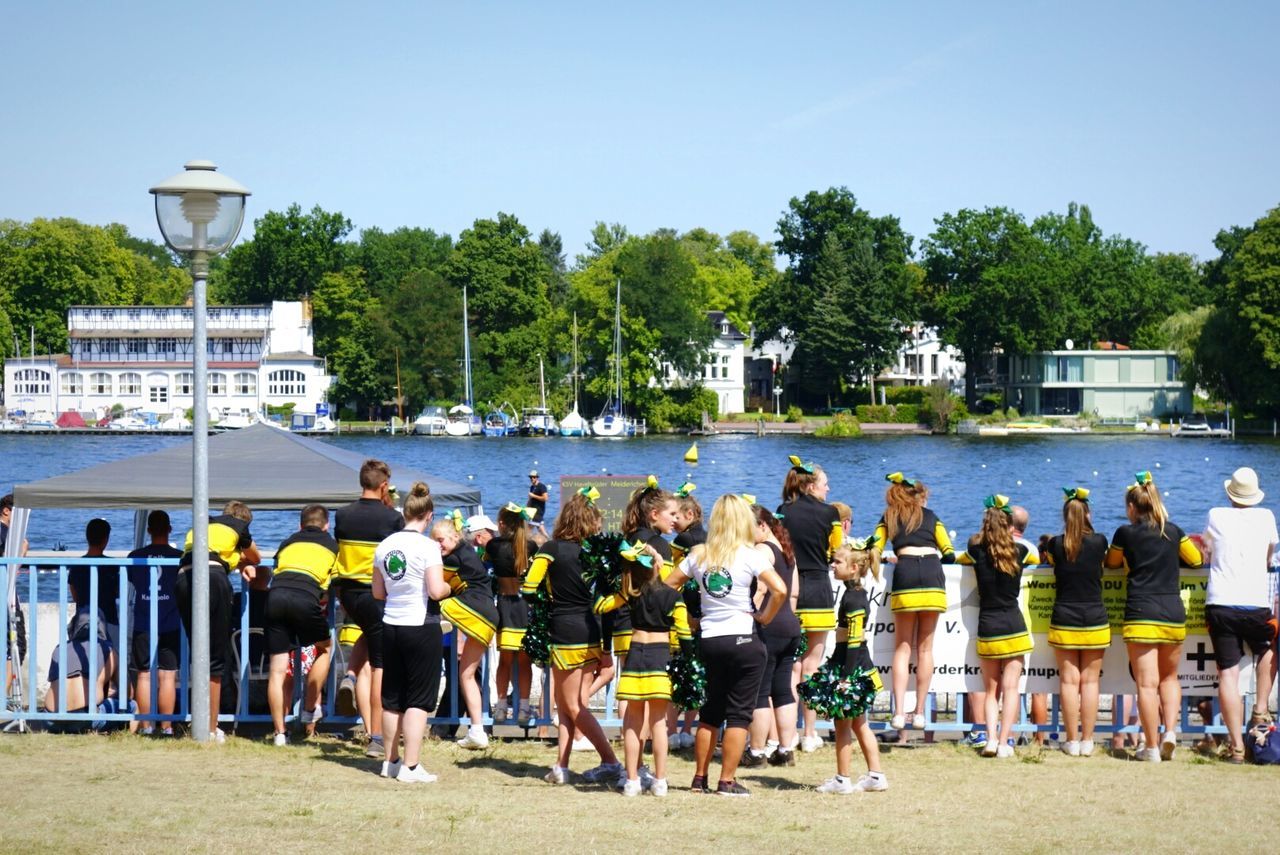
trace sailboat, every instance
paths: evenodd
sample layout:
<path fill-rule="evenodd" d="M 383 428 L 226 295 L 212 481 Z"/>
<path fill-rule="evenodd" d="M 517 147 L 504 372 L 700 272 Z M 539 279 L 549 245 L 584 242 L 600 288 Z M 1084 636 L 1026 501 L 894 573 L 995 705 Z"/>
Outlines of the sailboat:
<path fill-rule="evenodd" d="M 620 437 L 633 436 L 638 432 L 643 432 L 643 428 L 624 416 L 622 391 L 623 385 L 622 352 L 622 341 L 620 315 L 621 295 L 620 279 L 616 281 L 615 322 L 612 363 L 613 367 L 613 385 L 612 394 L 601 413 L 591 424 L 592 433 L 596 436 L 605 437 Z"/>
<path fill-rule="evenodd" d="M 574 342 L 573 396 L 573 410 L 560 421 L 560 432 L 562 436 L 577 437 L 589 435 L 590 429 L 586 420 L 580 415 L 578 407 L 578 381 L 579 377 L 578 358 L 578 340 L 577 317 L 575 311 L 574 318 L 574 328 L 573 332 Z"/>
<path fill-rule="evenodd" d="M 445 428 L 446 434 L 450 436 L 469 436 L 480 435 L 482 431 L 482 421 L 472 408 L 473 395 L 472 384 L 467 301 L 467 290 L 464 284 L 463 292 L 464 371 L 464 401 L 450 409 Z"/>
<path fill-rule="evenodd" d="M 487 437 L 501 437 L 519 435 L 519 421 L 512 406 L 505 402 L 500 406 L 486 415 L 483 428 L 483 435 Z"/>
<path fill-rule="evenodd" d="M 523 409 L 519 431 L 521 436 L 554 436 L 559 434 L 559 427 L 554 417 L 546 406 L 544 366 L 543 360 L 540 354 L 539 360 L 540 394 L 540 406 Z"/>

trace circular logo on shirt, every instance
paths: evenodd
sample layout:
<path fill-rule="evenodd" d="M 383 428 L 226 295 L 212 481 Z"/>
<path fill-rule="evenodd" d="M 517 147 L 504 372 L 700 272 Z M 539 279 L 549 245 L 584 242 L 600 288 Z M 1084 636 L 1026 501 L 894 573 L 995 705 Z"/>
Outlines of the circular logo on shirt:
<path fill-rule="evenodd" d="M 716 599 L 722 599 L 728 596 L 733 586 L 732 577 L 724 567 L 718 567 L 707 572 L 704 577 L 703 585 L 708 595 Z"/>
<path fill-rule="evenodd" d="M 386 555 L 385 562 L 385 571 L 388 577 L 393 580 L 399 580 L 404 577 L 407 570 L 407 560 L 403 552 L 397 550 L 393 550 Z"/>

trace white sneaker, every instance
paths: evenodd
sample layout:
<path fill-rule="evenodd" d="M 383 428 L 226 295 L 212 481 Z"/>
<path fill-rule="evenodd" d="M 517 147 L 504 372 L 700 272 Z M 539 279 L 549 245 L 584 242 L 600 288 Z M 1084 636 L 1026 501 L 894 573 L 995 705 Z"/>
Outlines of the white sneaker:
<path fill-rule="evenodd" d="M 384 760 L 381 766 L 380 777 L 394 779 L 398 777 L 402 765 L 401 761 L 390 761 Z"/>
<path fill-rule="evenodd" d="M 583 772 L 582 776 L 585 781 L 589 783 L 611 783 L 619 777 L 623 770 L 622 763 L 604 763 Z"/>
<path fill-rule="evenodd" d="M 802 737 L 800 741 L 800 747 L 803 753 L 811 753 L 815 752 L 821 748 L 823 744 L 823 740 L 820 736 L 816 735 L 806 736 Z"/>
<path fill-rule="evenodd" d="M 659 797 L 666 797 L 668 793 L 668 785 L 666 779 L 658 779 L 654 778 L 649 788 L 649 792 L 654 796 Z"/>
<path fill-rule="evenodd" d="M 1156 748 L 1147 749 L 1141 748 L 1137 750 L 1136 759 L 1145 762 L 1158 763 L 1162 762 L 1160 749 Z"/>
<path fill-rule="evenodd" d="M 886 791 L 889 787 L 886 777 L 882 774 L 878 776 L 874 776 L 868 773 L 860 777 L 853 787 L 854 791 L 867 792 L 873 792 Z"/>
<path fill-rule="evenodd" d="M 569 780 L 569 773 L 567 769 L 557 766 L 553 766 L 543 779 L 547 783 L 558 785 L 567 784 Z"/>
<path fill-rule="evenodd" d="M 988 739 L 988 740 L 981 750 L 981 755 L 985 757 L 996 757 L 1001 746 L 995 739 Z"/>
<path fill-rule="evenodd" d="M 1080 756 L 1080 742 L 1076 741 L 1068 741 L 1061 744 L 1061 750 L 1068 756 Z"/>
<path fill-rule="evenodd" d="M 999 745 L 995 756 L 999 759 L 1006 759 L 1015 757 L 1015 753 L 1014 746 L 1009 744 L 1007 742 Z"/>
<path fill-rule="evenodd" d="M 595 748 L 591 741 L 585 737 L 579 736 L 572 742 L 571 750 L 575 752 L 590 751 L 594 751 Z"/>
<path fill-rule="evenodd" d="M 275 733 L 273 739 L 273 745 L 276 747 L 282 747 L 288 745 L 287 733 Z"/>
<path fill-rule="evenodd" d="M 621 789 L 622 795 L 626 797 L 635 797 L 641 794 L 643 788 L 640 778 L 634 779 L 626 779 Z"/>
<path fill-rule="evenodd" d="M 817 787 L 817 792 L 827 794 L 851 794 L 856 791 L 853 782 L 849 779 L 838 776 L 834 776 L 822 784 Z"/>
<path fill-rule="evenodd" d="M 890 728 L 896 731 L 900 731 L 904 729 L 906 725 L 906 720 L 904 714 L 896 714 L 891 717 Z"/>
<path fill-rule="evenodd" d="M 1176 731 L 1166 731 L 1163 736 L 1159 750 L 1162 761 L 1168 761 L 1172 760 L 1177 744 L 1177 737 L 1178 735 Z"/>
<path fill-rule="evenodd" d="M 500 724 L 505 723 L 509 716 L 511 711 L 509 705 L 504 703 L 492 708 L 492 717 L 494 724 Z"/>
<path fill-rule="evenodd" d="M 1086 757 L 1091 756 L 1095 748 L 1094 740 L 1084 740 L 1079 743 L 1079 756 Z"/>
<path fill-rule="evenodd" d="M 300 722 L 313 731 L 322 718 L 322 708 L 318 707 L 314 710 L 302 710 L 300 716 Z"/>
<path fill-rule="evenodd" d="M 216 728 L 210 735 L 210 740 L 216 744 L 223 745 L 226 741 L 226 733 L 220 728 Z"/>
<path fill-rule="evenodd" d="M 772 756 L 780 747 L 780 742 L 771 739 L 766 741 L 764 748 L 764 755 L 767 757 Z"/>
<path fill-rule="evenodd" d="M 465 736 L 456 742 L 459 747 L 468 750 L 481 750 L 487 748 L 489 744 L 489 739 L 482 729 L 476 728 L 469 728 Z"/>
<path fill-rule="evenodd" d="M 437 781 L 437 776 L 428 772 L 420 765 L 413 768 L 407 767 L 402 764 L 396 776 L 396 780 L 401 783 L 432 783 Z"/>

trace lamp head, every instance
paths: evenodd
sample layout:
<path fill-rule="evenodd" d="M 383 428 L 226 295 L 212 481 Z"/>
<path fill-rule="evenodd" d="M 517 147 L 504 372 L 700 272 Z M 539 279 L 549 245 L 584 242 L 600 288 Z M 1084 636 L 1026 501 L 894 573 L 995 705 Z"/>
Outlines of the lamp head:
<path fill-rule="evenodd" d="M 196 160 L 186 163 L 184 171 L 161 182 L 149 190 L 155 197 L 157 222 L 168 246 L 180 254 L 202 251 L 212 254 L 224 253 L 235 240 L 243 223 L 245 200 L 251 191 L 228 176 L 217 173 L 215 165 L 210 161 Z"/>

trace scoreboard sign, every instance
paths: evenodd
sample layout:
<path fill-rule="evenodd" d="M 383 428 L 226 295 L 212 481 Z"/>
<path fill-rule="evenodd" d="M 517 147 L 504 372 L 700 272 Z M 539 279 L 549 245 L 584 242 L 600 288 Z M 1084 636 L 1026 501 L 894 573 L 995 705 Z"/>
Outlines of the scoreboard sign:
<path fill-rule="evenodd" d="M 605 532 L 621 532 L 624 511 L 633 493 L 647 484 L 647 475 L 568 475 L 560 477 L 560 488 L 559 507 L 563 508 L 567 500 L 572 494 L 585 487 L 595 487 L 601 496 L 596 501 L 596 505 L 603 515 L 603 527 Z"/>

